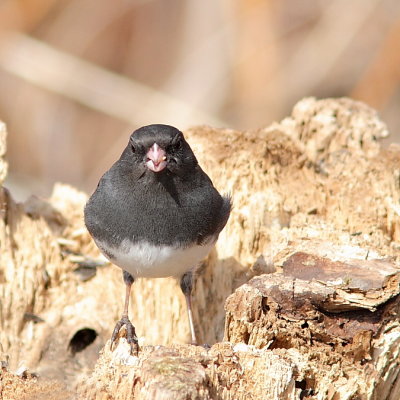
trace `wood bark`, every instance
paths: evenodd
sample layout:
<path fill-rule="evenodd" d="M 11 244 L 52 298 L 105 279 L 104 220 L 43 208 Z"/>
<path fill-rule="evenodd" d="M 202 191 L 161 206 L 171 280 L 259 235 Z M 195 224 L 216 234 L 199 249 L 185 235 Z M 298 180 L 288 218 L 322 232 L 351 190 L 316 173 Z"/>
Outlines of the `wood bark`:
<path fill-rule="evenodd" d="M 4 370 L 1 376 L 3 398 L 8 399 L 4 387 L 24 390 L 27 397 L 34 386 L 54 381 L 54 387 L 77 392 L 71 397 L 86 399 L 249 399 L 365 399 L 396 400 L 400 395 L 398 371 L 400 342 L 399 313 L 400 185 L 400 147 L 393 145 L 383 150 L 378 141 L 389 133 L 375 111 L 361 103 L 346 99 L 317 100 L 309 97 L 296 105 L 290 117 L 258 131 L 242 132 L 203 126 L 191 129 L 186 134 L 201 163 L 220 191 L 231 193 L 234 203 L 232 215 L 213 252 L 200 266 L 195 287 L 194 315 L 198 337 L 211 349 L 187 345 L 189 333 L 184 299 L 174 279 L 141 280 L 133 287 L 131 315 L 140 338 L 141 348 L 138 358 L 131 356 L 123 336 L 113 352 L 106 343 L 121 312 L 124 291 L 120 270 L 104 261 L 84 228 L 82 212 L 87 195 L 59 183 L 49 201 L 33 197 L 23 204 L 16 204 L 5 187 L 0 192 L 1 213 L 0 224 L 0 340 Z"/>

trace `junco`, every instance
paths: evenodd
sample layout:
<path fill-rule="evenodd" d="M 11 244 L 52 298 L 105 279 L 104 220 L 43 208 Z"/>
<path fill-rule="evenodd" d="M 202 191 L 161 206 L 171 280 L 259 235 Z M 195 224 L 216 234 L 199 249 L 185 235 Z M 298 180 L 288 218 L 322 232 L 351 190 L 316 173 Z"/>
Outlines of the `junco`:
<path fill-rule="evenodd" d="M 141 127 L 130 136 L 129 142 L 119 159 L 101 178 L 95 191 L 85 206 L 85 223 L 96 244 L 105 256 L 114 264 L 123 269 L 123 278 L 126 285 L 125 305 L 121 319 L 117 322 L 111 338 L 111 345 L 115 341 L 121 326 L 126 325 L 127 339 L 132 348 L 138 349 L 135 329 L 128 317 L 128 309 L 131 286 L 137 277 L 166 277 L 170 276 L 180 278 L 180 286 L 186 298 L 190 328 L 193 343 L 197 343 L 193 323 L 191 305 L 191 295 L 193 284 L 193 273 L 199 261 L 205 257 L 210 251 L 228 220 L 231 208 L 231 198 L 221 196 L 214 187 L 210 179 L 199 165 L 196 158 L 181 132 L 172 126 L 158 124 Z"/>

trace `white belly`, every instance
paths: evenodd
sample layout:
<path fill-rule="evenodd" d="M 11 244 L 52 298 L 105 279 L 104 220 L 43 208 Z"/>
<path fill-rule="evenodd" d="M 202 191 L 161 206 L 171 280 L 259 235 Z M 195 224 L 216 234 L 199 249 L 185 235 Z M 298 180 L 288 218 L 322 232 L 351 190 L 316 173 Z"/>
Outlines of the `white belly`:
<path fill-rule="evenodd" d="M 182 276 L 187 271 L 196 267 L 200 260 L 206 257 L 214 243 L 214 239 L 203 245 L 195 245 L 185 248 L 176 248 L 172 246 L 156 246 L 146 242 L 132 243 L 126 239 L 117 247 L 106 246 L 104 242 L 96 241 L 97 245 L 111 262 L 130 273 L 134 278 L 143 277 L 152 278 L 173 276 L 178 277 Z"/>

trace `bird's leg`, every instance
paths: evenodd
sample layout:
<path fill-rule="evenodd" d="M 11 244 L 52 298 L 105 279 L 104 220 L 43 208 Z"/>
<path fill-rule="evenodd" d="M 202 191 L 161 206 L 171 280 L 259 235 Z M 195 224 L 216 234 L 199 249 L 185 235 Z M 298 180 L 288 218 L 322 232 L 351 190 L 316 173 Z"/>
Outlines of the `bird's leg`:
<path fill-rule="evenodd" d="M 184 295 L 186 300 L 188 317 L 192 340 L 192 344 L 197 345 L 197 340 L 195 331 L 194 327 L 192 311 L 192 301 L 193 279 L 193 271 L 188 271 L 181 277 L 180 284 L 181 289 Z"/>
<path fill-rule="evenodd" d="M 126 271 L 123 271 L 123 277 L 126 288 L 125 301 L 123 313 L 120 320 L 117 323 L 114 329 L 111 339 L 111 349 L 116 339 L 118 334 L 121 327 L 125 325 L 126 329 L 126 335 L 127 341 L 131 347 L 131 353 L 138 353 L 138 341 L 134 327 L 129 319 L 128 315 L 128 311 L 130 295 L 131 287 L 134 281 L 134 279 L 132 275 Z"/>

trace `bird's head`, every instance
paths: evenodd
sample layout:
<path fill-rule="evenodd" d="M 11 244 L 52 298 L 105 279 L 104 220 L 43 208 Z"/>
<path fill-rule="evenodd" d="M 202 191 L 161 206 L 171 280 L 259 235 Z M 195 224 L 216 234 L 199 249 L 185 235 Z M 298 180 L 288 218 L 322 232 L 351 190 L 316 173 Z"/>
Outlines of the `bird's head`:
<path fill-rule="evenodd" d="M 131 157 L 138 163 L 154 173 L 161 173 L 167 171 L 179 175 L 184 173 L 197 165 L 197 161 L 189 145 L 186 141 L 181 131 L 171 126 L 167 125 L 156 124 L 142 127 L 136 130 L 131 136 L 126 151 L 129 157 Z"/>

